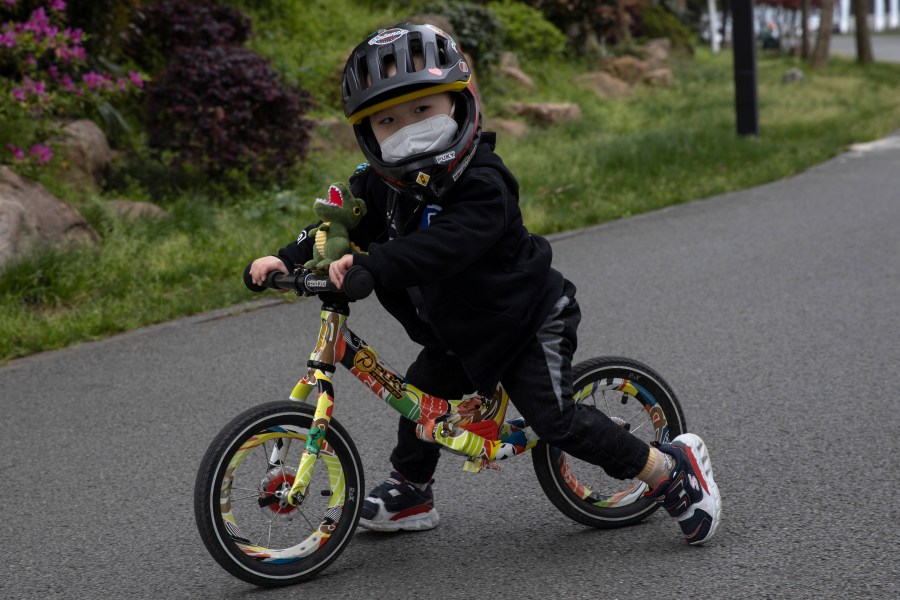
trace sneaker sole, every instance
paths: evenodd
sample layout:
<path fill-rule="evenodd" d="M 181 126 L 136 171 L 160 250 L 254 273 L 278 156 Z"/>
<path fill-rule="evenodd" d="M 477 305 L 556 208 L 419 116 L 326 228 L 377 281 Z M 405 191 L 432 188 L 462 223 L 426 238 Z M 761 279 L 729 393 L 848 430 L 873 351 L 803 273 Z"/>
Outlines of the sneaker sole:
<path fill-rule="evenodd" d="M 394 521 L 372 521 L 360 518 L 359 522 L 359 526 L 372 531 L 386 533 L 401 531 L 422 531 L 434 529 L 439 525 L 440 520 L 438 512 L 434 509 L 428 512 L 410 516 Z"/>
<path fill-rule="evenodd" d="M 716 532 L 721 520 L 722 513 L 720 492 L 714 480 L 713 470 L 709 454 L 704 441 L 697 434 L 687 433 L 677 436 L 674 441 L 679 441 L 690 447 L 691 451 L 696 462 L 694 467 L 699 469 L 707 484 L 708 492 L 713 499 L 714 509 L 714 514 L 710 515 L 713 520 L 708 534 L 704 539 L 688 543 L 692 545 L 702 545 L 711 539 Z"/>

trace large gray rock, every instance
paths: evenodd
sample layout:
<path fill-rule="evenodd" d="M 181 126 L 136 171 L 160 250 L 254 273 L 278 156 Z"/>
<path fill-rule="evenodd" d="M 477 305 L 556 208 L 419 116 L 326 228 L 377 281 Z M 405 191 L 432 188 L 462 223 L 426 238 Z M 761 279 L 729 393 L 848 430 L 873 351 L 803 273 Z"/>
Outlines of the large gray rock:
<path fill-rule="evenodd" d="M 113 155 L 104 132 L 92 121 L 84 119 L 70 122 L 62 128 L 62 136 L 55 141 L 60 145 L 66 160 L 62 175 L 70 183 L 78 189 L 95 189 L 102 181 L 104 172 L 111 162 Z"/>
<path fill-rule="evenodd" d="M 99 242 L 99 236 L 75 208 L 59 200 L 38 183 L 23 178 L 7 167 L 0 165 L 0 266 L 11 260 L 21 257 L 42 246 L 59 246 L 93 244 Z"/>

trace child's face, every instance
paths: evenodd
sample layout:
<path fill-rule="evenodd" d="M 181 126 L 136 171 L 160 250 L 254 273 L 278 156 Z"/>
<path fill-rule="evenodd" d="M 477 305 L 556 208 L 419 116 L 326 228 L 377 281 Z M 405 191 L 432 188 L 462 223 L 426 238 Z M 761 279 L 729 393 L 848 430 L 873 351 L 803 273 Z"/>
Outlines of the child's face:
<path fill-rule="evenodd" d="M 453 103 L 450 93 L 444 92 L 408 101 L 372 114 L 369 118 L 373 132 L 379 144 L 403 127 L 422 121 L 430 117 L 441 114 L 453 116 L 451 112 Z"/>

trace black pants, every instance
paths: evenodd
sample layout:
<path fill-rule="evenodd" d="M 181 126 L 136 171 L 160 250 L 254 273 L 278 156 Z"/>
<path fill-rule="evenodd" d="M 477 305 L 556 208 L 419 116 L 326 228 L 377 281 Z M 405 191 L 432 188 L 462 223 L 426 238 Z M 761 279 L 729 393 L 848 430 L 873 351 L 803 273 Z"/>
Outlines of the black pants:
<path fill-rule="evenodd" d="M 531 341 L 525 346 L 501 379 L 513 403 L 527 422 L 543 440 L 573 456 L 600 466 L 611 476 L 618 479 L 634 478 L 646 463 L 649 452 L 648 445 L 617 425 L 603 413 L 592 406 L 573 403 L 572 359 L 577 345 L 577 328 L 581 317 L 574 286 L 567 281 L 561 297 L 551 314 Z M 410 383 L 430 394 L 445 398 L 458 398 L 474 390 L 457 358 L 441 350 L 425 348 L 407 371 L 407 378 Z M 420 440 L 415 434 L 416 423 L 401 417 L 398 433 L 398 442 L 390 458 L 393 467 L 411 481 L 425 483 L 432 478 L 440 456 L 440 446 Z"/>

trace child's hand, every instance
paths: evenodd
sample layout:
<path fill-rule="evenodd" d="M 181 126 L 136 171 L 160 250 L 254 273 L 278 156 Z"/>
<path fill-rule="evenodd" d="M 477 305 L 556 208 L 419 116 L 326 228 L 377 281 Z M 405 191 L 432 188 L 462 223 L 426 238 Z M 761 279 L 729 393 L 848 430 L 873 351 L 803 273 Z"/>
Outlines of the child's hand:
<path fill-rule="evenodd" d="M 347 254 L 329 264 L 329 277 L 331 280 L 339 290 L 343 288 L 343 281 L 347 271 L 353 266 L 353 254 Z"/>
<path fill-rule="evenodd" d="M 288 271 L 281 259 L 274 256 L 267 256 L 256 259 L 251 263 L 250 272 L 251 279 L 254 284 L 258 286 L 264 286 L 268 274 L 274 271 L 279 271 L 287 275 Z"/>

